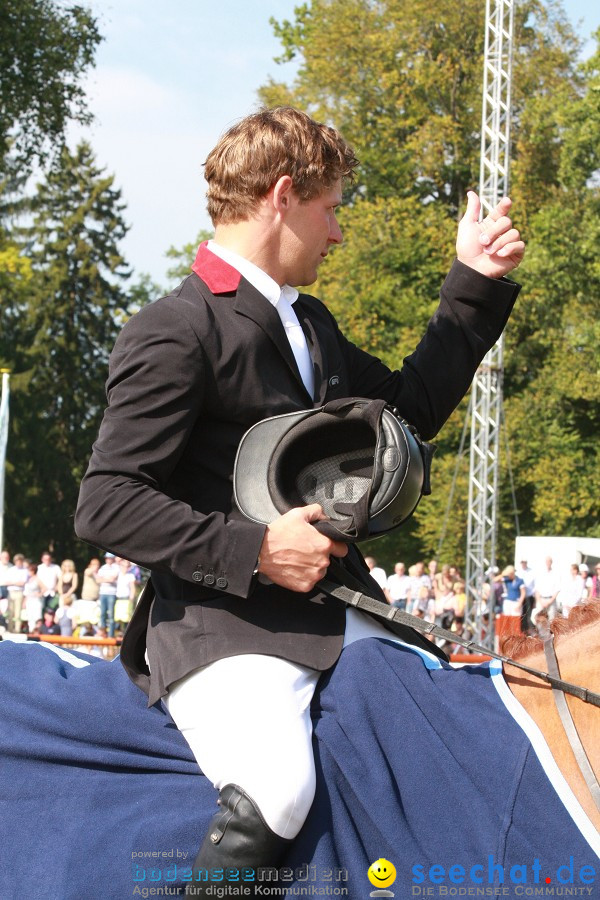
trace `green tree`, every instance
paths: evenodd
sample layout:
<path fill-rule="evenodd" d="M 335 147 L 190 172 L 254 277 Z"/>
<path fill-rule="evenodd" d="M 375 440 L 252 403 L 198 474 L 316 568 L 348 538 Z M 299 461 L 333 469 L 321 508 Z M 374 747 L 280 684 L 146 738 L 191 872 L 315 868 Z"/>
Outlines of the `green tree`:
<path fill-rule="evenodd" d="M 455 216 L 464 203 L 465 191 L 478 183 L 485 5 L 477 0 L 427 2 L 423 0 L 313 0 L 296 7 L 294 22 L 272 23 L 283 47 L 281 63 L 296 57 L 300 66 L 291 85 L 271 80 L 258 94 L 266 104 L 293 103 L 336 125 L 357 150 L 362 164 L 356 191 L 370 198 L 411 195 L 427 201 L 442 201 Z M 575 68 L 579 43 L 559 3 L 524 0 L 516 8 L 513 107 L 513 133 L 518 137 L 521 128 L 528 135 L 522 153 L 535 143 L 537 152 L 525 158 L 521 171 L 524 181 L 548 172 L 549 155 L 556 130 L 557 107 L 578 92 Z M 538 113 L 528 112 L 533 103 Z M 556 159 L 549 159 L 556 171 Z"/>
<path fill-rule="evenodd" d="M 296 8 L 296 20 L 273 25 L 285 49 L 281 61 L 295 57 L 301 59 L 298 75 L 290 87 L 272 81 L 260 92 L 264 103 L 291 102 L 310 110 L 316 117 L 333 122 L 358 149 L 362 164 L 359 190 L 369 198 L 412 194 L 422 198 L 446 197 L 457 207 L 465 189 L 473 183 L 472 168 L 475 156 L 470 146 L 473 130 L 471 118 L 462 115 L 465 107 L 472 109 L 477 104 L 477 85 L 473 67 L 479 65 L 483 46 L 483 7 L 471 1 L 457 5 L 444 0 L 432 7 L 418 0 L 407 3 L 392 0 L 376 3 L 371 0 L 313 0 Z"/>
<path fill-rule="evenodd" d="M 559 189 L 553 202 L 538 212 L 531 222 L 531 239 L 528 259 L 522 275 L 527 302 L 518 308 L 509 335 L 507 377 L 510 388 L 506 401 L 506 416 L 519 474 L 518 492 L 525 533 L 597 535 L 597 520 L 594 514 L 598 483 L 600 408 L 600 270 L 596 249 L 600 234 L 600 192 Z M 518 435 L 520 423 L 527 423 L 527 440 Z"/>
<path fill-rule="evenodd" d="M 597 184 L 600 167 L 600 48 L 581 68 L 582 88 L 575 100 L 561 107 L 556 117 L 560 139 L 555 142 L 554 184 L 546 184 L 544 201 L 530 217 L 528 253 L 521 274 L 525 302 L 519 303 L 507 334 L 507 385 L 506 416 L 518 472 L 517 494 L 524 533 L 597 535 L 594 499 L 599 487 L 600 367 L 600 267 L 597 250 L 600 233 L 600 189 Z M 527 421 L 527 439 L 518 436 L 519 424 Z"/>
<path fill-rule="evenodd" d="M 339 127 L 354 146 L 362 164 L 347 207 L 341 215 L 346 243 L 322 267 L 317 291 L 339 319 L 349 337 L 396 367 L 422 332 L 453 253 L 454 222 L 464 207 L 465 190 L 478 184 L 485 5 L 476 0 L 430 4 L 422 0 L 312 0 L 296 7 L 294 20 L 272 24 L 284 48 L 279 62 L 295 59 L 298 71 L 290 83 L 271 81 L 259 93 L 264 104 L 292 103 Z M 596 420 L 594 376 L 598 366 L 595 333 L 599 297 L 594 286 L 597 203 L 591 178 L 598 167 L 598 60 L 578 68 L 579 42 L 558 1 L 525 0 L 515 8 L 515 52 L 513 61 L 511 190 L 518 224 L 531 246 L 517 279 L 525 286 L 506 333 L 506 414 L 521 530 L 590 530 L 589 504 L 579 483 L 597 483 L 596 449 L 587 430 Z M 389 567 L 396 559 L 435 555 L 444 534 L 443 556 L 463 564 L 468 500 L 468 451 L 456 467 L 456 454 L 466 414 L 466 400 L 437 438 L 439 448 L 433 463 L 433 495 L 423 500 L 409 526 L 368 548 Z M 506 456 L 502 447 L 499 544 L 501 558 L 511 557 L 514 528 L 512 492 Z M 552 472 L 569 470 L 570 499 L 556 505 Z M 563 381 L 574 358 L 583 371 L 565 388 Z M 455 481 L 452 508 L 447 510 L 449 491 Z M 532 421 L 539 423 L 536 440 L 531 439 Z"/>
<path fill-rule="evenodd" d="M 101 38 L 93 14 L 81 5 L 66 6 L 54 0 L 0 0 L 0 171 L 9 152 L 18 159 L 20 164 L 27 167 L 37 158 L 43 157 L 62 143 L 67 123 L 72 120 L 83 122 L 89 121 L 82 78 L 94 61 L 94 53 Z"/>
<path fill-rule="evenodd" d="M 590 179 L 594 178 L 596 188 L 598 184 L 598 173 L 600 169 L 600 28 L 593 35 L 597 43 L 596 51 L 581 67 L 584 85 L 580 98 L 560 110 L 563 140 L 559 169 L 560 183 L 576 191 L 585 191 L 591 187 Z"/>
<path fill-rule="evenodd" d="M 10 322 L 11 341 L 3 339 L 0 347 L 3 364 L 12 368 L 11 438 L 9 442 L 6 502 L 6 534 L 12 546 L 36 557 L 44 546 L 51 546 L 58 555 L 77 555 L 72 521 L 79 485 L 105 404 L 104 389 L 108 357 L 116 336 L 117 320 L 127 315 L 128 299 L 122 284 L 129 274 L 118 246 L 127 231 L 120 194 L 113 186 L 113 179 L 96 166 L 90 147 L 84 142 L 72 154 L 64 147 L 32 201 L 32 224 L 22 234 L 32 269 L 28 284 L 2 308 L 3 323 Z"/>

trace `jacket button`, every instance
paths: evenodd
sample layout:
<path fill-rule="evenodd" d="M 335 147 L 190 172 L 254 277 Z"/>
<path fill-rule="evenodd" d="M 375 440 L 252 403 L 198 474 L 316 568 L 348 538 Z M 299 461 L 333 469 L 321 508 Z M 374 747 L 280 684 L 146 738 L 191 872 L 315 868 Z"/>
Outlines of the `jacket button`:
<path fill-rule="evenodd" d="M 209 572 L 204 577 L 204 584 L 208 586 L 213 586 L 215 583 L 215 575 Z"/>
<path fill-rule="evenodd" d="M 203 574 L 201 570 L 195 570 L 192 575 L 192 579 L 193 581 L 198 583 L 202 582 L 203 578 Z"/>
<path fill-rule="evenodd" d="M 227 587 L 228 583 L 227 579 L 225 577 L 221 576 L 216 580 L 216 587 L 223 590 Z"/>

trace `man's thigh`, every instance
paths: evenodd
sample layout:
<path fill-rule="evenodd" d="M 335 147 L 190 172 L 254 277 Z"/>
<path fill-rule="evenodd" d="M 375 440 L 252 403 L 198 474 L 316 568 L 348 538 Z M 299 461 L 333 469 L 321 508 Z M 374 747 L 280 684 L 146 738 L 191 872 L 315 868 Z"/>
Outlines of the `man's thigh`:
<path fill-rule="evenodd" d="M 243 788 L 257 804 L 270 827 L 283 837 L 294 837 L 301 826 L 312 802 L 315 782 L 310 706 L 320 672 L 278 658 L 255 654 L 225 658 L 194 671 L 171 687 L 165 702 L 174 721 L 185 737 L 201 769 L 219 790 L 231 782 Z"/>

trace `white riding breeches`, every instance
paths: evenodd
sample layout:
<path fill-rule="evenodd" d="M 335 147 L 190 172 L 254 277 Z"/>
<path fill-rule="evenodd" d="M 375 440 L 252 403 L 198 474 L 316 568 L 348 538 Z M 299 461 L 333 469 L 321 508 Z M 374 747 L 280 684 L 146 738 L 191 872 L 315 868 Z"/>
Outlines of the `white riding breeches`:
<path fill-rule="evenodd" d="M 175 723 L 186 739 L 201 769 L 219 791 L 227 784 L 236 784 L 244 790 L 257 805 L 270 828 L 283 838 L 292 839 L 297 835 L 307 816 L 314 797 L 315 781 L 310 705 L 321 672 L 276 657 L 248 654 L 222 659 L 193 671 L 171 687 L 165 703 Z M 375 637 L 395 640 L 394 635 L 372 618 L 352 608 L 347 608 L 344 646 L 362 638 Z"/>

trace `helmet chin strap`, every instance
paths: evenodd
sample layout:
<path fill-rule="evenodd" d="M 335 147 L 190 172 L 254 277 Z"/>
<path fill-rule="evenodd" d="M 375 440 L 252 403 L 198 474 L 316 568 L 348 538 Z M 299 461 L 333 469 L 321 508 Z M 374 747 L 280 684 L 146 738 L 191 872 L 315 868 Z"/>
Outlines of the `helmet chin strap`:
<path fill-rule="evenodd" d="M 332 540 L 348 543 L 366 539 L 367 538 L 359 536 L 353 515 L 349 515 L 344 519 L 334 520 L 330 519 L 322 520 L 312 523 L 315 528 L 322 534 Z"/>

